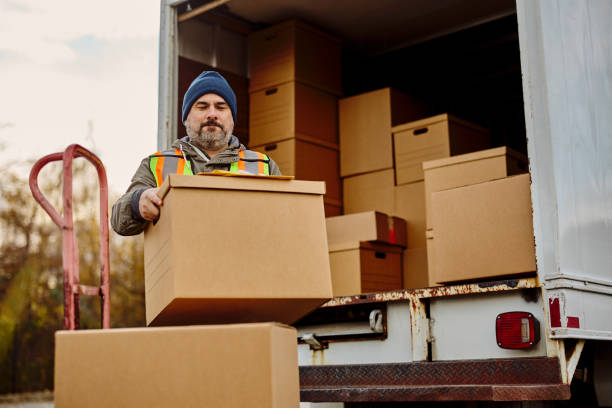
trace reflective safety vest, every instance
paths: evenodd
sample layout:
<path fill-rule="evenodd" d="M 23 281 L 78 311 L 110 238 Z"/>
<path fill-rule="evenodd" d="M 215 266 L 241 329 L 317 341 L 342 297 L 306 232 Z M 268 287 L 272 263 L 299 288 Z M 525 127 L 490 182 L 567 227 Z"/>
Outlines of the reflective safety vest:
<path fill-rule="evenodd" d="M 155 178 L 157 187 L 161 186 L 166 176 L 169 174 L 194 175 L 190 161 L 186 161 L 182 153 L 179 149 L 171 149 L 157 152 L 149 157 L 149 167 Z M 248 150 L 239 150 L 239 160 L 235 162 L 231 163 L 229 172 L 236 173 L 262 175 L 269 176 L 269 164 L 270 160 L 268 156 L 264 154 Z"/>
<path fill-rule="evenodd" d="M 157 152 L 149 157 L 149 167 L 155 178 L 157 187 L 161 186 L 166 176 L 170 174 L 193 175 L 190 162 L 185 160 L 180 149 L 171 149 L 168 150 Z"/>
<path fill-rule="evenodd" d="M 233 173 L 251 174 L 255 175 L 268 176 L 270 175 L 269 166 L 270 159 L 267 155 L 257 152 L 249 150 L 239 150 L 239 160 L 235 162 L 231 163 L 229 171 Z"/>

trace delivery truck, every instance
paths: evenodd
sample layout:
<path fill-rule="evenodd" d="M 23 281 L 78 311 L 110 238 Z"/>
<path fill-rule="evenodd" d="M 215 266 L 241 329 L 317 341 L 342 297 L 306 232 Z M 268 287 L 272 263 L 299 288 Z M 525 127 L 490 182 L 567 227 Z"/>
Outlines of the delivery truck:
<path fill-rule="evenodd" d="M 331 60 L 323 58 L 311 65 L 295 62 L 294 77 L 299 69 L 340 78 L 339 86 L 320 86 L 340 99 L 390 86 L 420 99 L 431 114 L 450 112 L 491 130 L 491 146 L 508 146 L 528 155 L 537 274 L 465 281 L 335 297 L 297 324 L 301 398 L 303 406 L 322 407 L 380 406 L 439 401 L 572 401 L 583 406 L 612 406 L 612 130 L 612 3 L 606 0 L 507 0 L 492 2 L 484 0 L 426 2 L 413 0 L 349 1 L 266 0 L 162 0 L 159 57 L 158 150 L 163 150 L 184 133 L 179 114 L 183 94 L 192 79 L 205 69 L 222 71 L 238 95 L 238 119 L 234 133 L 249 147 L 256 137 L 252 121 L 257 120 L 258 102 L 248 95 L 260 90 L 273 94 L 281 88 L 253 80 L 254 71 L 262 67 L 249 62 L 254 50 L 252 35 L 287 21 L 299 21 L 328 34 L 341 52 L 341 67 L 337 73 Z M 307 52 L 322 52 L 331 42 L 324 40 L 301 44 Z M 338 105 L 330 104 L 320 115 L 307 117 L 305 127 L 321 119 Z M 298 59 L 298 52 L 273 58 L 267 68 L 279 67 L 285 57 Z M 341 200 L 330 196 L 325 210 L 340 212 Z M 330 151 L 338 157 L 338 143 L 331 139 L 322 144 Z M 268 30 L 268 41 L 289 41 Z M 519 330 L 518 341 L 512 336 L 505 330 Z M 305 72 L 301 83 L 309 83 Z"/>

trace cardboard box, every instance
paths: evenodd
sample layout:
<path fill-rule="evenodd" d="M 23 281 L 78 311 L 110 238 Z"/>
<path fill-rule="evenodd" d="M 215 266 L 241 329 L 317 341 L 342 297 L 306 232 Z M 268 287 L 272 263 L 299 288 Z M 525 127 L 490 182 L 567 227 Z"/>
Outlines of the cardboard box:
<path fill-rule="evenodd" d="M 336 149 L 338 144 L 337 101 L 337 97 L 321 90 L 292 81 L 274 85 L 250 94 L 249 129 L 250 145 L 261 145 L 297 137 L 309 137 Z"/>
<path fill-rule="evenodd" d="M 393 156 L 392 127 L 399 124 L 419 119 L 429 114 L 429 110 L 424 103 L 390 88 L 385 88 L 339 100 L 339 110 L 340 164 L 340 175 L 344 177 L 381 170 L 393 167 Z"/>
<path fill-rule="evenodd" d="M 388 214 L 394 214 L 394 171 L 392 168 L 385 170 L 349 177 L 343 179 L 343 202 L 345 214 L 349 214 L 370 211 L 377 211 Z"/>
<path fill-rule="evenodd" d="M 332 277 L 333 296 L 344 296 L 381 291 L 402 289 L 402 248 L 398 246 L 365 242 L 350 242 L 330 246 L 329 254 Z"/>
<path fill-rule="evenodd" d="M 413 249 L 406 249 L 403 253 L 403 287 L 406 289 L 414 289 L 430 287 L 436 285 L 431 283 L 429 275 L 427 254 L 427 250 L 424 248 L 415 248 Z"/>
<path fill-rule="evenodd" d="M 250 149 L 269 155 L 278 165 L 283 175 L 290 175 L 302 180 L 321 181 L 325 181 L 326 191 L 325 198 L 328 202 L 332 202 L 336 205 L 341 205 L 342 196 L 341 193 L 341 183 L 339 175 L 339 158 L 337 149 L 333 149 L 299 138 L 294 138 L 287 140 L 254 147 Z"/>
<path fill-rule="evenodd" d="M 248 38 L 249 58 L 250 92 L 261 90 L 277 84 L 289 81 L 298 81 L 336 95 L 341 95 L 341 46 L 339 40 L 315 28 L 295 20 L 291 20 L 250 34 Z"/>
<path fill-rule="evenodd" d="M 424 180 L 422 162 L 485 149 L 490 146 L 490 139 L 488 130 L 476 125 L 447 114 L 443 114 L 397 126 L 392 129 L 393 135 L 396 172 L 396 184 L 399 185 Z"/>
<path fill-rule="evenodd" d="M 406 247 L 407 240 L 406 221 L 400 218 L 374 211 L 365 212 L 326 218 L 328 242 L 329 246 L 346 242 L 365 241 L 373 241 Z"/>
<path fill-rule="evenodd" d="M 430 195 L 434 192 L 480 183 L 528 172 L 528 161 L 525 155 L 505 147 L 495 148 L 426 162 L 422 163 L 424 174 L 426 211 L 426 227 L 431 229 Z"/>
<path fill-rule="evenodd" d="M 57 331 L 55 337 L 55 380 L 54 392 L 55 406 L 59 408 L 79 407 L 247 407 L 275 408 L 299 407 L 299 379 L 296 340 L 297 334 L 294 328 L 273 323 L 235 325 L 64 331 Z"/>
<path fill-rule="evenodd" d="M 236 322 L 277 321 L 290 324 L 316 308 L 331 297 L 331 283 L 323 205 L 324 184 L 320 182 L 279 180 L 271 177 L 243 176 L 226 177 L 210 175 L 189 176 L 170 174 L 159 190 L 164 200 L 159 220 L 145 229 L 145 295 L 147 324 L 152 326 Z"/>
<path fill-rule="evenodd" d="M 528 161 L 525 155 L 505 147 L 496 148 L 425 162 L 423 162 L 425 193 L 426 215 L 426 228 L 430 231 L 432 227 L 431 216 L 431 194 L 435 192 L 469 185 L 507 177 L 513 175 L 524 173 L 528 171 Z M 430 239 L 427 243 L 427 253 L 429 266 L 434 264 L 434 241 Z M 430 285 L 436 284 L 432 279 Z"/>
<path fill-rule="evenodd" d="M 393 214 L 407 221 L 407 248 L 426 248 L 425 207 L 425 198 L 424 181 L 417 182 L 394 187 L 394 209 Z"/>
<path fill-rule="evenodd" d="M 468 186 L 433 193 L 431 198 L 432 224 L 431 239 L 433 240 L 434 260 L 433 264 L 429 265 L 435 282 L 442 283 L 497 278 L 512 275 L 533 273 L 536 269 L 529 173 L 525 174 Z"/>

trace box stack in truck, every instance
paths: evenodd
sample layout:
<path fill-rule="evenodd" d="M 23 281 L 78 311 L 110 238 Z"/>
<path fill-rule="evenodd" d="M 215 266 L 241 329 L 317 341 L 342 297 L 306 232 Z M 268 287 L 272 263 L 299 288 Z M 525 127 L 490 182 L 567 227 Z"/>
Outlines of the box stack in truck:
<path fill-rule="evenodd" d="M 529 176 L 527 170 L 527 157 L 506 147 L 496 148 L 423 163 L 425 182 L 427 222 L 427 247 L 430 276 L 430 284 L 443 284 L 530 274 L 536 272 Z"/>
<path fill-rule="evenodd" d="M 296 330 L 289 326 L 332 297 L 332 292 L 323 202 L 324 184 L 319 182 L 241 175 L 207 175 L 190 176 L 170 174 L 159 189 L 164 201 L 158 221 L 149 225 L 145 231 L 145 300 L 147 325 L 160 327 L 62 332 L 56 336 L 56 370 L 55 395 L 57 407 L 149 406 L 299 407 L 299 384 Z"/>
<path fill-rule="evenodd" d="M 275 160 L 283 175 L 291 175 L 304 180 L 321 180 L 326 182 L 325 206 L 326 216 L 339 215 L 342 211 L 342 200 L 339 174 L 337 108 L 337 98 L 341 95 L 340 44 L 337 39 L 312 27 L 297 21 L 289 21 L 249 34 L 250 110 L 249 132 L 250 136 L 250 148 L 268 155 Z"/>
<path fill-rule="evenodd" d="M 344 296 L 381 291 L 401 289 L 403 285 L 402 251 L 406 246 L 407 239 L 406 230 L 406 222 L 398 217 L 394 217 L 378 212 L 371 211 L 342 216 L 328 217 L 326 221 L 328 239 L 333 292 L 334 296 Z"/>
<path fill-rule="evenodd" d="M 425 196 L 424 177 L 422 167 L 423 161 L 474 151 L 488 147 L 490 142 L 488 131 L 478 126 L 446 114 L 430 117 L 426 116 L 431 112 L 426 105 L 417 99 L 390 88 L 385 88 L 339 100 L 339 107 L 341 174 L 343 183 L 344 209 L 345 214 L 373 210 L 397 216 L 407 221 L 407 244 L 403 254 L 403 286 L 408 289 L 429 286 L 427 259 Z"/>

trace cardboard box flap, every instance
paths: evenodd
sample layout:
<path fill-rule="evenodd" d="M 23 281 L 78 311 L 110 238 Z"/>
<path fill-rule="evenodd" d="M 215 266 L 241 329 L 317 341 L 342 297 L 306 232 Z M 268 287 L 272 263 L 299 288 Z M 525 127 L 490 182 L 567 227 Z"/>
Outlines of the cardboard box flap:
<path fill-rule="evenodd" d="M 449 114 L 445 113 L 427 118 L 399 125 L 392 127 L 392 133 L 396 133 L 405 131 L 417 128 L 426 127 L 434 124 L 439 122 L 448 121 L 460 124 L 466 127 L 477 130 L 483 133 L 488 133 L 487 129 Z"/>
<path fill-rule="evenodd" d="M 193 188 L 231 190 L 241 190 L 294 193 L 320 195 L 324 195 L 326 191 L 325 186 L 325 182 L 297 180 L 278 179 L 271 176 L 251 177 L 220 177 L 217 175 L 204 174 L 196 176 L 187 175 L 169 174 L 160 188 L 158 194 L 162 199 L 166 195 L 171 187 L 178 188 Z"/>
<path fill-rule="evenodd" d="M 475 161 L 490 158 L 503 156 L 507 155 L 525 163 L 527 163 L 527 156 L 505 146 L 501 147 L 474 152 L 440 159 L 427 161 L 423 162 L 423 169 L 425 170 L 447 166 L 471 161 Z"/>

